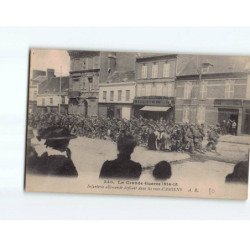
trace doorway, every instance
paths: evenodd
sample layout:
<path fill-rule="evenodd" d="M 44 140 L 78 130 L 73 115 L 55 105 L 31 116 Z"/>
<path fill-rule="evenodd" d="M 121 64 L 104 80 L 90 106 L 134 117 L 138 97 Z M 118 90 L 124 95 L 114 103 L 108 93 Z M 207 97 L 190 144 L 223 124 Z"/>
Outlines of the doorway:
<path fill-rule="evenodd" d="M 231 134 L 233 131 L 231 126 L 233 121 L 235 121 L 237 125 L 236 130 L 237 131 L 238 126 L 239 110 L 237 109 L 231 109 L 223 108 L 219 108 L 218 111 L 218 122 L 221 126 L 222 125 L 224 120 L 226 121 L 227 127 L 227 133 Z"/>

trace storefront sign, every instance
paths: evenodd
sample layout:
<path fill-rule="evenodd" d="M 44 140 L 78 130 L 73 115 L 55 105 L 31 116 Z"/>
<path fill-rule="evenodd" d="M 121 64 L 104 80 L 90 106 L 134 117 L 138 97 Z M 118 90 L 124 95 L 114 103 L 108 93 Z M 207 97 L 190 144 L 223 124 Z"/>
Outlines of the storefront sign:
<path fill-rule="evenodd" d="M 168 97 L 136 97 L 134 100 L 134 105 L 144 105 L 161 106 L 174 106 L 174 98 Z"/>
<path fill-rule="evenodd" d="M 233 99 L 229 100 L 219 99 L 215 99 L 214 102 L 214 106 L 219 106 L 226 107 L 224 106 L 237 107 L 242 107 L 243 105 L 243 100 L 238 99 L 236 100 L 231 100 Z"/>

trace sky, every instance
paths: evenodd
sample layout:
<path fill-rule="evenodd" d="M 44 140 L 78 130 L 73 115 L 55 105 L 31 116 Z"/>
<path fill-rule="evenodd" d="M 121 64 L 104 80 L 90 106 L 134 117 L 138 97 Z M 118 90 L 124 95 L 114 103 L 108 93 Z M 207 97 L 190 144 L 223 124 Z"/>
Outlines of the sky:
<path fill-rule="evenodd" d="M 64 75 L 69 75 L 70 63 L 70 58 L 66 50 L 62 50 L 44 49 L 32 49 L 31 52 L 31 61 L 30 59 L 31 75 L 33 70 L 33 69 L 42 70 L 46 71 L 47 68 L 55 69 L 55 74 L 56 76 L 60 76 L 60 71 L 64 77 Z"/>

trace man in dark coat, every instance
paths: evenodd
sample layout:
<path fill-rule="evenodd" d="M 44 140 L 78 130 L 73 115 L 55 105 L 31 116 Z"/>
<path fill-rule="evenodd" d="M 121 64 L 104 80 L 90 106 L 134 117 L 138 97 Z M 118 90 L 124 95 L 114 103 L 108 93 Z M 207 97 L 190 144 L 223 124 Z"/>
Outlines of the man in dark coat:
<path fill-rule="evenodd" d="M 219 135 L 217 131 L 217 128 L 215 127 L 211 127 L 209 131 L 208 132 L 208 142 L 206 146 L 206 150 L 208 151 L 215 150 L 213 151 L 217 152 L 217 148 L 216 147 L 218 143 Z"/>
<path fill-rule="evenodd" d="M 40 156 L 35 164 L 29 168 L 29 172 L 36 174 L 46 175 L 65 176 L 79 176 L 73 162 L 71 159 L 71 152 L 68 146 L 70 140 L 77 136 L 72 135 L 67 128 L 57 127 L 49 127 L 39 132 L 38 140 L 45 139 L 45 143 L 46 147 L 49 147 L 49 150 Z"/>
<path fill-rule="evenodd" d="M 150 131 L 148 139 L 148 149 L 151 150 L 155 150 L 157 149 L 156 144 L 157 146 L 157 137 L 155 133 L 151 128 Z"/>
<path fill-rule="evenodd" d="M 120 136 L 117 143 L 117 147 L 119 152 L 117 159 L 109 161 L 104 162 L 100 172 L 100 178 L 120 178 L 133 179 L 137 179 L 140 177 L 142 169 L 140 163 L 135 162 L 130 159 L 130 157 L 133 152 L 136 145 L 136 141 L 132 135 L 123 135 L 125 136 Z"/>

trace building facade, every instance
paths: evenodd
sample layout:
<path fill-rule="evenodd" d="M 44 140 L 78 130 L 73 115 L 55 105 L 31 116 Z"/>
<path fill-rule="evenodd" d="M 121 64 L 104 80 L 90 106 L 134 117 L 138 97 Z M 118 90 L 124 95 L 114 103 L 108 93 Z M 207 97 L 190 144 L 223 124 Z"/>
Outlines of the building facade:
<path fill-rule="evenodd" d="M 121 119 L 125 119 L 130 120 L 131 117 L 133 112 L 132 107 L 133 109 L 133 102 L 135 95 L 135 82 L 117 82 L 119 83 L 114 83 L 100 84 L 99 95 L 98 115 L 102 117 L 106 117 L 113 118 L 113 117 Z"/>
<path fill-rule="evenodd" d="M 136 60 L 136 95 L 134 101 L 134 113 L 135 117 L 141 116 L 146 118 L 151 119 L 157 120 L 162 118 L 166 120 L 174 121 L 175 107 L 175 84 L 177 61 L 177 55 L 154 55 L 156 56 L 144 57 L 138 57 Z"/>
<path fill-rule="evenodd" d="M 47 79 L 46 72 L 47 71 L 37 70 L 33 70 L 32 73 L 32 78 L 30 79 L 29 90 L 29 113 L 36 112 L 37 106 L 37 102 L 38 88 L 39 84 L 46 80 Z"/>
<path fill-rule="evenodd" d="M 237 122 L 237 134 L 246 133 L 250 134 L 250 80 L 249 75 L 243 67 L 231 67 L 220 61 L 221 58 L 208 58 L 211 63 L 204 67 L 198 66 L 201 70 L 192 71 L 190 66 L 186 71 L 177 76 L 176 89 L 176 97 L 175 120 L 177 123 L 182 122 L 214 125 L 218 123 L 221 124 L 224 119 L 227 123 L 229 119 Z M 230 61 L 227 57 L 225 61 L 229 62 Z"/>
<path fill-rule="evenodd" d="M 48 79 L 39 85 L 39 88 L 37 98 L 37 111 L 43 113 L 51 112 L 56 113 L 60 113 L 64 114 L 68 113 L 68 102 L 69 78 L 68 76 L 65 76 L 61 77 L 52 77 Z"/>
<path fill-rule="evenodd" d="M 109 52 L 87 51 L 68 51 L 70 58 L 71 63 L 70 68 L 69 98 L 69 113 L 77 114 L 81 114 L 85 116 L 98 116 L 99 83 L 108 83 L 110 77 L 115 71 L 124 69 L 128 70 L 132 67 L 134 70 L 135 58 L 134 53 L 121 53 Z"/>

